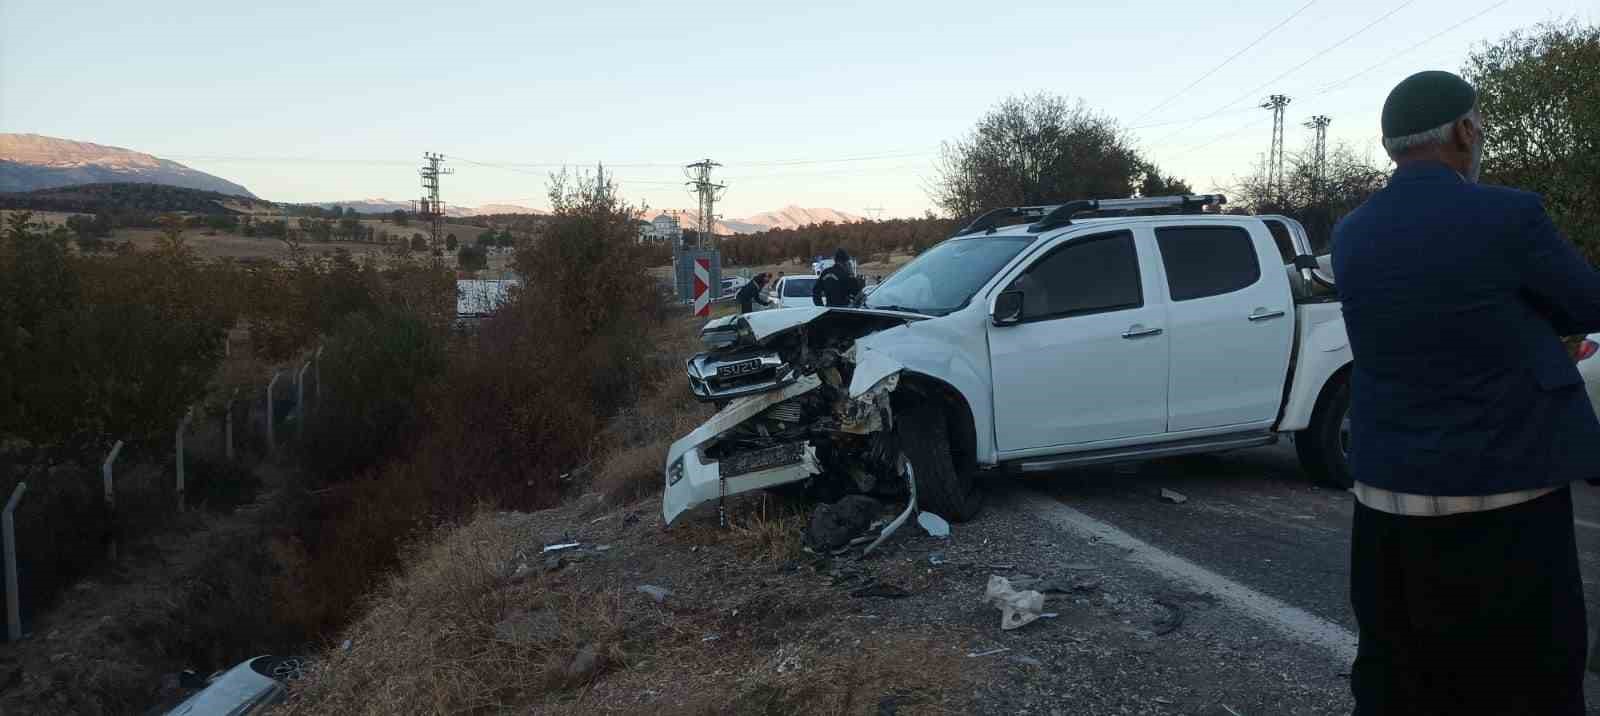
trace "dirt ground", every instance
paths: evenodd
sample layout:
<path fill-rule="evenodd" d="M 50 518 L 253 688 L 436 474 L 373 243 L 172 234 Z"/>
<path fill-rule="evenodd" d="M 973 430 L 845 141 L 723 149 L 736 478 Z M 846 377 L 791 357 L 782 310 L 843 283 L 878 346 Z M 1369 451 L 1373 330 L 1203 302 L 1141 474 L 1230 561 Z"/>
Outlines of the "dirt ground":
<path fill-rule="evenodd" d="M 718 528 L 713 510 L 704 509 L 665 530 L 656 497 L 613 509 L 592 495 L 558 509 L 533 514 L 493 513 L 443 538 L 377 601 L 375 612 L 349 630 L 350 650 L 333 649 L 319 674 L 299 690 L 292 713 L 380 713 L 410 702 L 437 713 L 465 708 L 542 713 L 696 713 L 1313 714 L 1348 712 L 1347 682 L 1336 666 L 1296 644 L 1282 643 L 1221 605 L 1216 595 L 1180 590 L 1123 564 L 1115 550 L 1067 535 L 1007 505 L 1011 488 L 1002 487 L 987 513 L 938 540 L 909 523 L 874 554 L 819 555 L 803 548 L 801 534 L 810 506 L 758 494 L 730 498 L 731 528 Z M 1050 593 L 1045 610 L 1056 615 L 1008 632 L 1000 628 L 1000 611 L 980 600 L 990 575 L 1054 581 L 1065 593 Z M 440 595 L 425 586 L 448 581 L 453 612 L 432 631 L 406 626 L 432 621 Z M 524 668 L 500 672 L 488 664 L 522 663 Z M 441 684 L 471 672 L 471 683 Z"/>

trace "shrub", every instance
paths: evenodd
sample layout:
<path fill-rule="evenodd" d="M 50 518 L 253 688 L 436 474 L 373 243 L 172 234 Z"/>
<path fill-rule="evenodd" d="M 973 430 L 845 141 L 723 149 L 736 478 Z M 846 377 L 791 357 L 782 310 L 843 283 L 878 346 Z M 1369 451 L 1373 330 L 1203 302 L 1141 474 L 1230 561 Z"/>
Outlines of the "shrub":
<path fill-rule="evenodd" d="M 438 331 L 415 314 L 396 310 L 384 310 L 372 314 L 352 313 L 326 342 L 323 357 L 324 403 L 316 407 L 302 450 L 305 468 L 322 481 L 349 477 L 391 455 L 414 433 L 419 422 L 418 397 L 420 389 L 443 373 L 446 359 L 443 340 Z"/>

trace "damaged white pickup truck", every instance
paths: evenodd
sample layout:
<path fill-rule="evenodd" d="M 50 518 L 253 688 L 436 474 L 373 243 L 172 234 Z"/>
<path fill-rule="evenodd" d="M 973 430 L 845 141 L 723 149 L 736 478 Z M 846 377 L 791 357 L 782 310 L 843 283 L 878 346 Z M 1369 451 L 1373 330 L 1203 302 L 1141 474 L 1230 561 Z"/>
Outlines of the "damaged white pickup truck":
<path fill-rule="evenodd" d="M 1317 258 L 1301 225 L 1283 217 L 1215 214 L 1222 196 L 1077 201 L 1055 206 L 998 209 L 980 218 L 892 275 L 858 308 L 793 308 L 711 320 L 701 331 L 709 350 L 688 360 L 687 373 L 694 394 L 721 407 L 716 416 L 671 446 L 665 469 L 664 517 L 669 524 L 691 507 L 737 493 L 797 483 L 826 494 L 875 493 L 908 498 L 904 518 L 920 508 L 960 522 L 976 515 L 982 504 L 978 476 L 985 471 L 1046 472 L 1066 467 L 1263 446 L 1291 433 L 1306 471 L 1322 483 L 1349 484 L 1346 458 L 1349 348 L 1326 257 Z"/>

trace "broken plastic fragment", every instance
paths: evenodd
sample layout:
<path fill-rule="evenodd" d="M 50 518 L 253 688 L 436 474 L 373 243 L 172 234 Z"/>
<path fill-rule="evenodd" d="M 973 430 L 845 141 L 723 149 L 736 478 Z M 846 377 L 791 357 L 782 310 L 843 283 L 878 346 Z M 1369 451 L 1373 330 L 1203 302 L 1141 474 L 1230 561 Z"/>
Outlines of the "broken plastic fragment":
<path fill-rule="evenodd" d="M 1033 622 L 1041 617 L 1044 601 L 1044 595 L 1034 590 L 1018 591 L 1013 588 L 1008 579 L 995 575 L 990 575 L 984 600 L 1002 611 L 1001 626 L 1003 630 L 1012 630 Z"/>
<path fill-rule="evenodd" d="M 950 534 L 950 527 L 948 522 L 941 517 L 933 513 L 924 511 L 919 513 L 917 519 L 919 525 L 931 536 L 937 538 L 948 538 Z"/>
<path fill-rule="evenodd" d="M 578 547 L 582 543 L 576 542 L 571 542 L 569 543 L 565 543 L 549 545 L 545 546 L 542 551 L 545 552 L 549 552 L 563 550 Z"/>
<path fill-rule="evenodd" d="M 863 551 L 863 557 L 869 554 L 881 544 L 902 525 L 904 524 L 917 507 L 917 497 L 914 471 L 908 458 L 901 456 L 901 472 L 906 482 L 909 494 L 907 506 L 903 512 L 883 528 L 878 538 Z"/>

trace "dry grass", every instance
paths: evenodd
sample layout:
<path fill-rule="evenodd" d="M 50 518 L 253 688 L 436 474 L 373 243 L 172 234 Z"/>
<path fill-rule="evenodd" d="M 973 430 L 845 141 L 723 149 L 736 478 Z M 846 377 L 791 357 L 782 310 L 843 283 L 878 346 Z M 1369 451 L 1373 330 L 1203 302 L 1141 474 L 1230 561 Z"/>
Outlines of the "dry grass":
<path fill-rule="evenodd" d="M 712 414 L 712 410 L 694 398 L 688 389 L 681 362 L 699 348 L 698 331 L 703 321 L 690 317 L 671 321 L 658 344 L 658 361 L 646 382 L 646 390 L 635 405 L 611 419 L 600 438 L 602 457 L 590 487 L 613 504 L 627 504 L 660 491 L 667 451 L 675 440 L 691 431 Z"/>
<path fill-rule="evenodd" d="M 922 627 L 896 630 L 863 629 L 846 597 L 805 572 L 772 567 L 798 558 L 799 515 L 752 497 L 735 506 L 733 530 L 695 529 L 660 533 L 655 522 L 623 520 L 650 507 L 636 504 L 592 519 L 582 500 L 537 514 L 483 512 L 463 526 L 441 532 L 403 560 L 410 566 L 376 594 L 366 615 L 345 632 L 352 648 L 329 650 L 312 679 L 297 689 L 285 714 L 524 713 L 842 714 L 872 712 L 889 700 L 903 713 L 946 713 L 970 689 L 962 687 L 960 639 Z M 584 543 L 560 569 L 550 570 L 540 545 L 570 537 Z M 674 592 L 663 604 L 635 591 L 638 584 L 668 584 Z M 593 654 L 592 665 L 574 669 L 583 653 Z M 584 551 L 602 543 L 605 551 Z"/>

